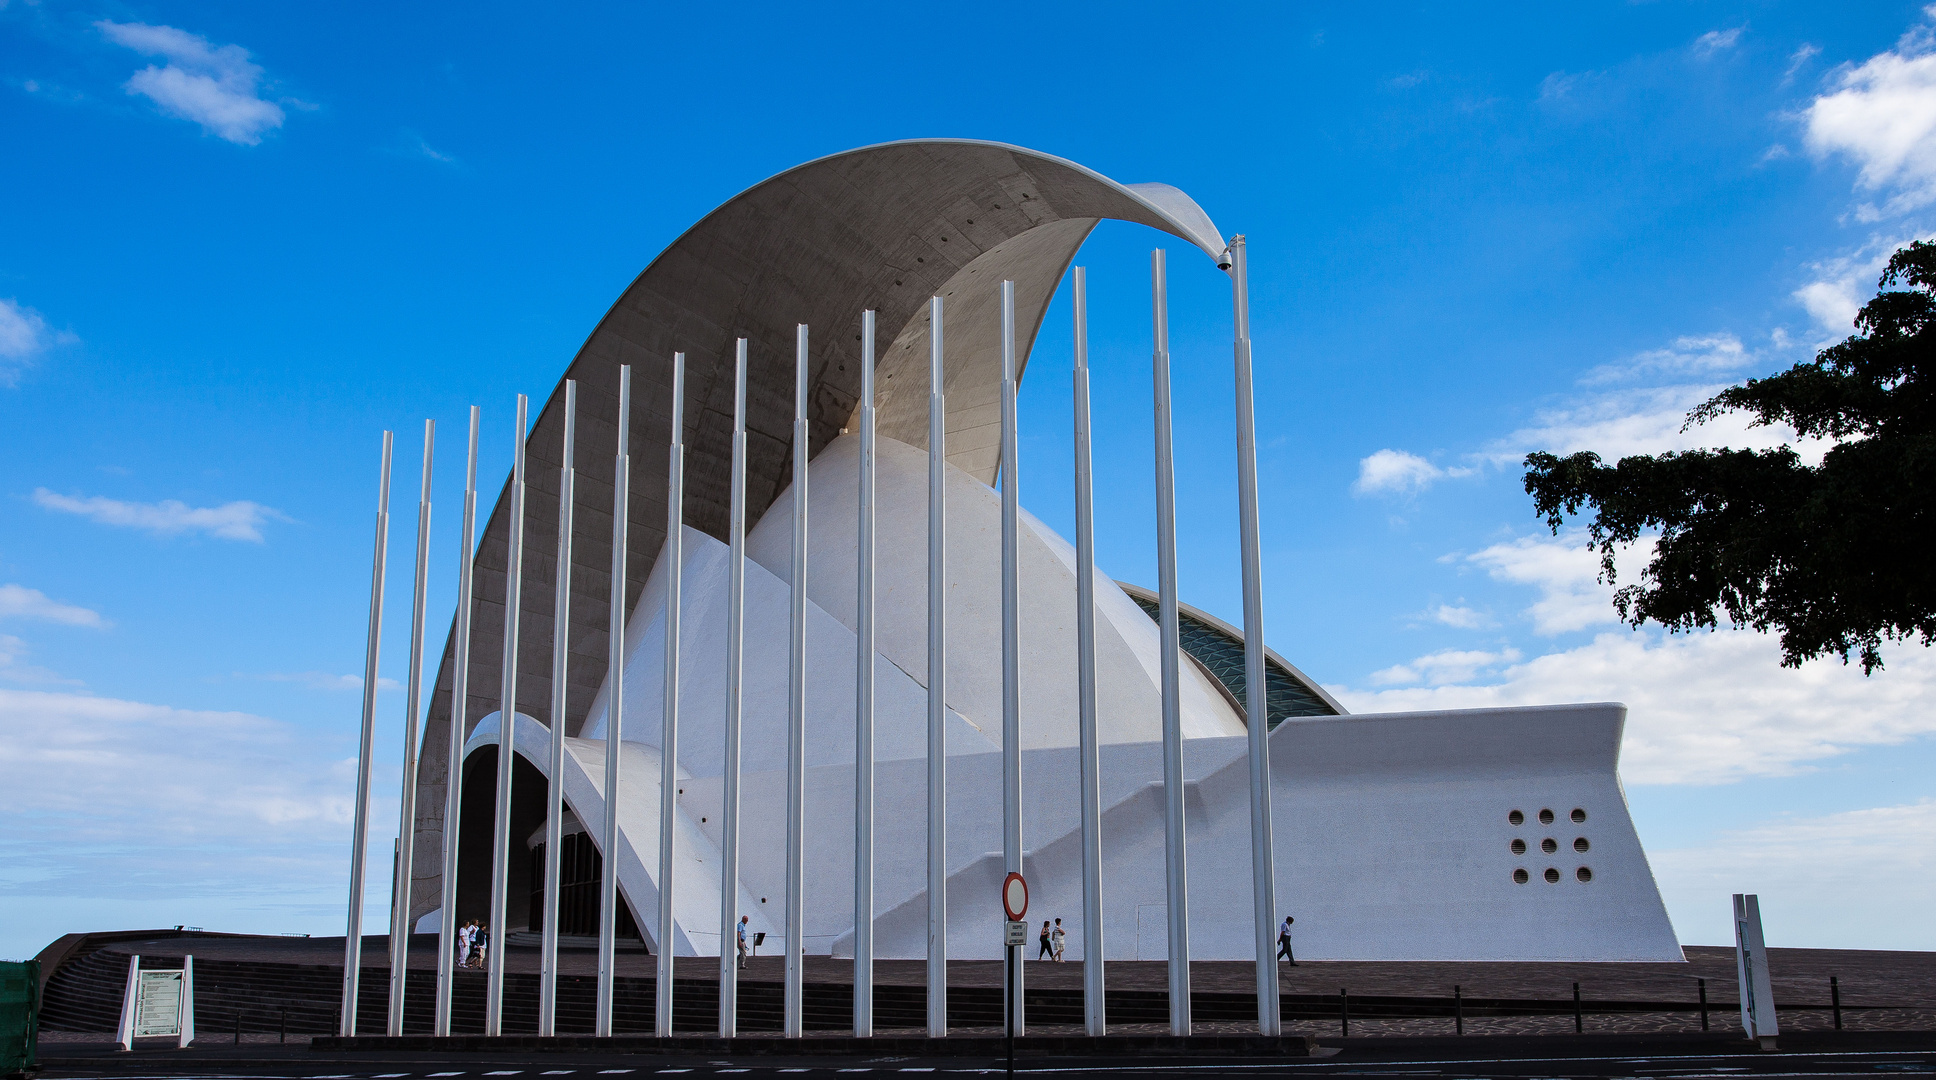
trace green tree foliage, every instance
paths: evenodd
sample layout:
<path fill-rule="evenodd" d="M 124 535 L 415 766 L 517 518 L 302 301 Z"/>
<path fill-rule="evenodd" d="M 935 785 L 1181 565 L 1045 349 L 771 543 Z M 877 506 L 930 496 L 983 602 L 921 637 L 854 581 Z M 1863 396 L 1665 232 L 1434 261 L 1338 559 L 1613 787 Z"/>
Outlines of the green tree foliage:
<path fill-rule="evenodd" d="M 1689 413 L 1690 428 L 1725 412 L 1747 412 L 1756 426 L 1786 424 L 1800 436 L 1834 441 L 1820 465 L 1808 467 L 1793 450 L 1705 450 L 1627 457 L 1609 467 L 1594 453 L 1527 455 L 1525 487 L 1554 533 L 1584 506 L 1593 508 L 1589 539 L 1602 556 L 1602 580 L 1614 583 L 1614 552 L 1657 531 L 1655 555 L 1637 582 L 1617 590 L 1616 609 L 1634 627 L 1651 620 L 1677 631 L 1716 627 L 1723 613 L 1733 625 L 1779 630 L 1785 667 L 1828 654 L 1858 654 L 1865 674 L 1882 667 L 1882 642 L 1936 639 L 1936 353 L 1936 243 L 1918 242 L 1896 252 L 1855 322 L 1858 333 L 1784 372 L 1729 388 Z"/>

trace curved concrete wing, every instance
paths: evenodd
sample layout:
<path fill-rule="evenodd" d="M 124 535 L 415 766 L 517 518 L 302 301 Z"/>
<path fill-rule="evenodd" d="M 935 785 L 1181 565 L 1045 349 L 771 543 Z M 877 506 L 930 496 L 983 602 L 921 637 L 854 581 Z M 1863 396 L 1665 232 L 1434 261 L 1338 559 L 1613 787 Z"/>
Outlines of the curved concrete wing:
<path fill-rule="evenodd" d="M 1224 245 L 1209 217 L 1180 191 L 1166 185 L 1126 186 L 1070 161 L 1009 145 L 971 140 L 917 140 L 879 145 L 825 157 L 769 178 L 712 211 L 651 262 L 600 321 L 562 377 L 579 383 L 572 624 L 561 631 L 571 650 L 566 733 L 576 734 L 605 676 L 618 366 L 634 367 L 628 601 L 635 602 L 664 539 L 671 353 L 686 352 L 686 521 L 716 538 L 726 534 L 734 338 L 750 339 L 748 515 L 756 521 L 789 481 L 795 325 L 813 327 L 810 420 L 815 453 L 839 434 L 857 404 L 859 313 L 875 308 L 886 347 L 879 366 L 881 434 L 925 447 L 926 379 L 917 374 L 929 296 L 949 297 L 946 331 L 950 460 L 985 481 L 994 477 L 999 369 L 997 283 L 1015 279 L 1024 357 L 1063 269 L 1100 219 L 1132 220 L 1169 233 L 1215 257 Z M 563 423 L 561 393 L 555 390 L 530 431 L 517 710 L 541 717 L 549 712 L 556 510 Z M 501 494 L 478 548 L 467 716 L 482 717 L 498 708 L 509 507 Z M 447 640 L 425 728 L 419 772 L 413 917 L 436 905 L 454 641 Z M 499 413 L 485 431 L 502 430 Z"/>

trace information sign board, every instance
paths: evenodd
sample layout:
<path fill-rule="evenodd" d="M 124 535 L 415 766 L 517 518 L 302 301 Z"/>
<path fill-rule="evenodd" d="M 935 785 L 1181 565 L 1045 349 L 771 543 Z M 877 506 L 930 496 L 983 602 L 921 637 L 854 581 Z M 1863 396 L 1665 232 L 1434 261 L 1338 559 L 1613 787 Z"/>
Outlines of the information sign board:
<path fill-rule="evenodd" d="M 179 1035 L 181 1031 L 182 970 L 144 970 L 139 973 L 139 986 L 134 1033 L 137 1037 L 171 1035 Z"/>

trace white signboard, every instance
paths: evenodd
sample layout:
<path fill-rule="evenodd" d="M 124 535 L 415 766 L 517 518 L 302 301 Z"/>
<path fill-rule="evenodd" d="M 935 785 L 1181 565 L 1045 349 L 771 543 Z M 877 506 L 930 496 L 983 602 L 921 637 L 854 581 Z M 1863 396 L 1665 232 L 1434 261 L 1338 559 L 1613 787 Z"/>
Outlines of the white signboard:
<path fill-rule="evenodd" d="M 133 1035 L 139 1037 L 181 1034 L 182 970 L 144 970 L 139 973 L 138 995 Z"/>

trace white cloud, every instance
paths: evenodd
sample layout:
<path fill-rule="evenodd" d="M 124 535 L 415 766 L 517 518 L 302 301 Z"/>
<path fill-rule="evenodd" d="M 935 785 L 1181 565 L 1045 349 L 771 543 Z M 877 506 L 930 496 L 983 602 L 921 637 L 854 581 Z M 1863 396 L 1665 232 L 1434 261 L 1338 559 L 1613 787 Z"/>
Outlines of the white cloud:
<path fill-rule="evenodd" d="M 1600 555 L 1586 546 L 1587 538 L 1584 530 L 1573 529 L 1557 537 L 1529 536 L 1492 546 L 1466 557 L 1467 561 L 1485 568 L 1494 580 L 1535 587 L 1540 596 L 1527 610 L 1538 633 L 1549 635 L 1570 632 L 1619 621 L 1612 602 L 1614 587 L 1599 583 Z M 1616 554 L 1618 584 L 1636 583 L 1642 568 L 1652 557 L 1654 539 L 1646 538 Z"/>
<path fill-rule="evenodd" d="M 1439 480 L 1471 475 L 1475 470 L 1465 467 L 1442 468 L 1421 457 L 1402 450 L 1382 449 L 1361 460 L 1359 475 L 1353 486 L 1354 493 L 1359 495 L 1386 494 L 1416 494 Z"/>
<path fill-rule="evenodd" d="M 107 624 L 98 613 L 86 608 L 54 601 L 39 591 L 16 584 L 0 584 L 0 619 L 12 617 L 38 619 L 76 626 L 102 627 Z"/>
<path fill-rule="evenodd" d="M 1888 669 L 1872 677 L 1831 660 L 1812 662 L 1797 670 L 1779 667 L 1779 648 L 1774 638 L 1749 631 L 1722 631 L 1675 636 L 1653 631 L 1604 632 L 1588 644 L 1510 665 L 1482 685 L 1449 683 L 1383 690 L 1330 687 L 1349 709 L 1366 712 L 1492 707 L 1618 700 L 1629 706 L 1620 773 L 1629 784 L 1722 784 L 1750 777 L 1785 776 L 1807 771 L 1813 764 L 1860 747 L 1895 744 L 1936 732 L 1936 714 L 1926 704 L 1936 698 L 1936 650 L 1912 645 L 1886 652 Z"/>
<path fill-rule="evenodd" d="M 1370 679 L 1376 685 L 1400 685 L 1420 683 L 1435 687 L 1469 682 L 1483 671 L 1495 670 L 1520 659 L 1521 653 L 1509 648 L 1498 652 L 1471 650 L 1443 650 L 1417 658 L 1406 664 L 1395 665 L 1372 673 Z"/>
<path fill-rule="evenodd" d="M 1767 940 L 1779 947 L 1936 950 L 1936 929 L 1924 915 L 1936 906 L 1936 801 L 1925 799 L 1911 804 L 1859 809 L 1813 817 L 1783 817 L 1755 827 L 1729 831 L 1704 846 L 1650 851 L 1649 859 L 1682 940 L 1728 943 L 1733 939 L 1726 896 L 1736 892 L 1759 892 Z"/>
<path fill-rule="evenodd" d="M 1570 73 L 1563 71 L 1555 71 L 1550 73 L 1541 81 L 1538 98 L 1541 102 L 1555 103 L 1573 96 L 1582 86 L 1596 78 L 1597 73 L 1593 72 Z"/>
<path fill-rule="evenodd" d="M 89 898 L 135 890 L 150 898 L 222 894 L 268 896 L 281 904 L 303 887 L 338 881 L 353 799 L 354 759 L 342 760 L 279 721 L 236 712 L 190 710 L 72 693 L 0 689 L 0 789 L 10 793 L 0 804 L 0 893 L 16 911 L 27 897 Z"/>
<path fill-rule="evenodd" d="M 80 680 L 66 679 L 47 669 L 26 663 L 25 659 L 29 650 L 27 644 L 20 638 L 9 635 L 0 635 L 0 681 L 34 685 L 56 684 L 80 686 Z"/>
<path fill-rule="evenodd" d="M 1463 629 L 1475 629 L 1493 626 L 1493 620 L 1484 613 L 1466 606 L 1439 605 L 1428 614 L 1436 621 L 1445 625 Z"/>
<path fill-rule="evenodd" d="M 1831 91 L 1818 97 L 1801 113 L 1807 144 L 1817 157 L 1844 156 L 1860 166 L 1858 188 L 1886 196 L 1883 208 L 1863 207 L 1865 217 L 1906 211 L 1936 200 L 1936 47 L 1928 26 L 1919 26 L 1903 37 L 1893 49 L 1875 55 L 1859 65 L 1845 65 L 1831 77 Z"/>
<path fill-rule="evenodd" d="M 1758 358 L 1748 351 L 1734 334 L 1724 332 L 1710 335 L 1680 337 L 1668 348 L 1643 351 L 1622 362 L 1597 366 L 1580 380 L 1584 385 L 1602 385 L 1619 382 L 1630 382 L 1652 377 L 1711 379 L 1716 376 L 1738 371 L 1756 362 Z"/>
<path fill-rule="evenodd" d="M 1815 262 L 1809 268 L 1814 279 L 1791 294 L 1832 339 L 1852 333 L 1854 319 L 1860 308 L 1874 295 L 1879 277 L 1892 253 L 1915 240 L 1929 240 L 1936 236 L 1912 233 L 1873 237 L 1866 243 L 1841 255 Z"/>
<path fill-rule="evenodd" d="M 53 344 L 75 341 L 72 334 L 51 331 L 39 312 L 18 303 L 17 298 L 0 299 L 0 386 L 10 387 L 17 384 L 20 373 Z"/>
<path fill-rule="evenodd" d="M 281 126 L 286 115 L 279 106 L 258 96 L 258 85 L 264 69 L 251 61 L 248 51 L 236 45 L 215 46 L 206 38 L 171 27 L 100 20 L 94 24 L 108 40 L 143 54 L 164 57 L 167 66 L 152 65 L 135 73 L 124 86 L 128 93 L 147 97 L 166 113 L 198 123 L 208 132 L 233 143 L 256 145 L 264 133 Z"/>
<path fill-rule="evenodd" d="M 430 160 L 445 164 L 458 164 L 457 160 L 454 156 L 431 147 L 422 137 L 416 137 L 416 153 Z"/>
<path fill-rule="evenodd" d="M 1811 43 L 1805 43 L 1791 54 L 1788 65 L 1784 73 L 1784 83 L 1791 79 L 1810 60 L 1821 53 L 1821 48 Z"/>
<path fill-rule="evenodd" d="M 1540 412 L 1534 425 L 1516 431 L 1488 447 L 1486 456 L 1500 466 L 1517 464 L 1529 451 L 1542 450 L 1562 456 L 1589 449 L 1611 463 L 1622 457 L 1703 448 L 1766 449 L 1786 444 L 1792 446 L 1807 461 L 1819 461 L 1827 446 L 1813 440 L 1797 440 L 1792 430 L 1784 425 L 1750 427 L 1750 416 L 1739 412 L 1724 413 L 1709 422 L 1683 430 L 1689 411 L 1724 388 L 1726 384 L 1667 386 L 1609 392 L 1583 397 L 1563 406 Z"/>
<path fill-rule="evenodd" d="M 1692 48 L 1696 56 L 1704 59 L 1722 51 L 1735 47 L 1745 28 L 1736 27 L 1723 30 L 1708 31 L 1697 38 Z"/>
<path fill-rule="evenodd" d="M 103 524 L 143 529 L 166 535 L 201 531 L 218 538 L 262 542 L 261 526 L 272 520 L 290 520 L 276 510 L 250 501 L 235 501 L 213 507 L 191 507 L 177 500 L 165 500 L 153 504 L 129 502 L 98 496 L 85 498 L 61 495 L 39 487 L 32 496 L 37 504 L 47 509 L 80 515 Z"/>
<path fill-rule="evenodd" d="M 359 691 L 363 685 L 363 676 L 352 674 L 336 674 L 318 671 L 307 672 L 247 674 L 235 673 L 236 678 L 272 682 L 293 683 L 312 690 L 329 691 Z M 393 679 L 379 676 L 378 685 L 380 690 L 398 690 L 401 684 Z"/>

